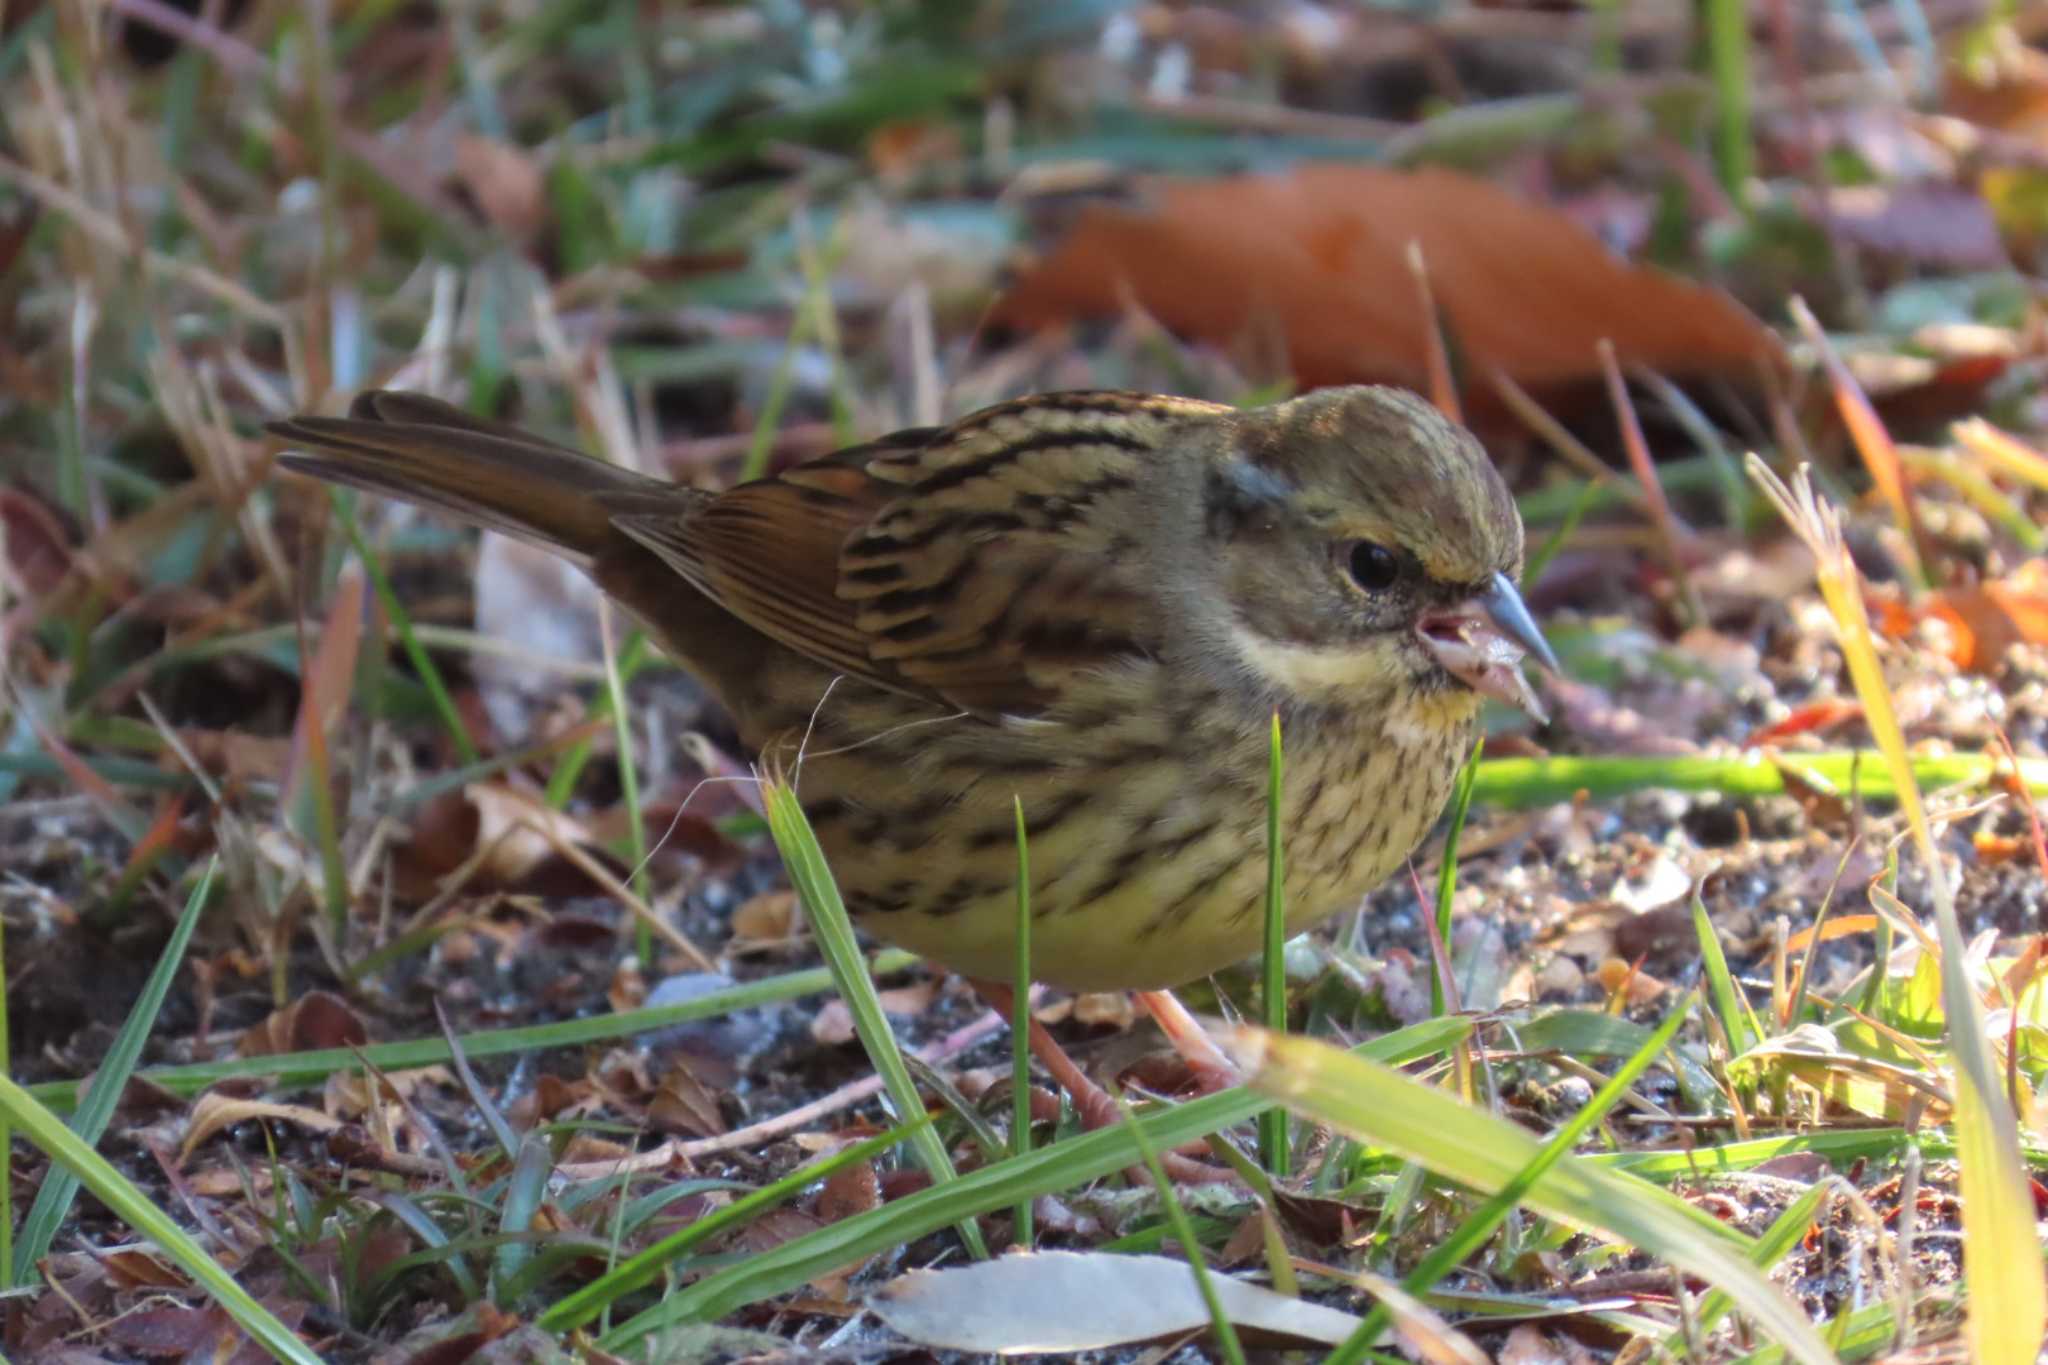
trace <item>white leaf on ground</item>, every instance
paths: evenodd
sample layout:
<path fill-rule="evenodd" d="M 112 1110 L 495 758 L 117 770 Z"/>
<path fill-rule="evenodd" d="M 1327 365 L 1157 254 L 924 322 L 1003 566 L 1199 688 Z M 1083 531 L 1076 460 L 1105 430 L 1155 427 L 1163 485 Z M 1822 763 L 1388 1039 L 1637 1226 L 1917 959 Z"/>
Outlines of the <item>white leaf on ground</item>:
<path fill-rule="evenodd" d="M 1205 1327 L 1211 1320 L 1188 1263 L 1167 1257 L 1055 1251 L 1012 1255 L 965 1268 L 907 1273 L 868 1296 L 867 1307 L 887 1324 L 910 1340 L 935 1348 L 1006 1354 L 1061 1352 L 1099 1349 L 1174 1335 Z M 1354 1315 L 1297 1299 L 1212 1271 L 1210 1276 L 1224 1310 L 1234 1324 L 1332 1346 L 1344 1340 L 1361 1322 Z"/>

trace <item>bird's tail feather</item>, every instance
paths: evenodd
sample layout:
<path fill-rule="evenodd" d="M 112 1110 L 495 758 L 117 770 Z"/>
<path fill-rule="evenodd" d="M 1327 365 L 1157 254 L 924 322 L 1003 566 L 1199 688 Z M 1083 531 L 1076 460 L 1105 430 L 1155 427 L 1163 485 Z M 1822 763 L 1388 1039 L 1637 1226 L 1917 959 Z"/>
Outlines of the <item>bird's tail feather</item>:
<path fill-rule="evenodd" d="M 302 449 L 280 456 L 287 469 L 444 510 L 465 521 L 511 534 L 583 561 L 592 560 L 615 535 L 612 518 L 619 513 L 664 506 L 676 510 L 677 490 L 660 482 L 418 394 L 372 390 L 357 397 L 347 418 L 301 416 L 270 424 L 267 430 Z"/>

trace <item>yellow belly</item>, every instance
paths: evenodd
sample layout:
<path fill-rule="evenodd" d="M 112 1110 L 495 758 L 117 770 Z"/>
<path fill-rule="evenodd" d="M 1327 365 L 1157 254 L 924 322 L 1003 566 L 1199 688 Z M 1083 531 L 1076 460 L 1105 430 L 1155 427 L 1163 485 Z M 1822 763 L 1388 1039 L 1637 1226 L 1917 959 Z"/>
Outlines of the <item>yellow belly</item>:
<path fill-rule="evenodd" d="M 1230 745 L 1162 734 L 1144 759 L 1106 771 L 1082 761 L 1026 774 L 975 771 L 967 762 L 946 768 L 939 745 L 892 763 L 870 749 L 807 763 L 801 790 L 846 900 L 863 929 L 970 976 L 1007 980 L 1015 970 L 1016 860 L 1012 798 L 1021 796 L 1026 807 L 1032 887 L 1032 976 L 1074 990 L 1171 987 L 1221 969 L 1257 952 L 1262 942 L 1267 865 L 1264 736 L 1243 736 Z M 1438 816 L 1472 735 L 1468 716 L 1452 715 L 1442 725 L 1320 724 L 1289 740 L 1282 801 L 1286 912 L 1290 935 L 1353 906 L 1403 864 Z"/>

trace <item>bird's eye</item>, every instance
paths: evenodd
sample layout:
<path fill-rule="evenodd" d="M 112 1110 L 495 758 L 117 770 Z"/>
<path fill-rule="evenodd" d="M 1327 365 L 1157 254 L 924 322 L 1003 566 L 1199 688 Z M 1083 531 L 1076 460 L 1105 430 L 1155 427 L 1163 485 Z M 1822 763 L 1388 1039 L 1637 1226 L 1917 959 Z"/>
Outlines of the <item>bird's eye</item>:
<path fill-rule="evenodd" d="M 1354 542 L 1349 551 L 1347 563 L 1350 576 L 1359 587 L 1367 591 L 1382 591 L 1392 586 L 1399 576 L 1400 564 L 1393 552 L 1378 544 L 1366 541 Z"/>

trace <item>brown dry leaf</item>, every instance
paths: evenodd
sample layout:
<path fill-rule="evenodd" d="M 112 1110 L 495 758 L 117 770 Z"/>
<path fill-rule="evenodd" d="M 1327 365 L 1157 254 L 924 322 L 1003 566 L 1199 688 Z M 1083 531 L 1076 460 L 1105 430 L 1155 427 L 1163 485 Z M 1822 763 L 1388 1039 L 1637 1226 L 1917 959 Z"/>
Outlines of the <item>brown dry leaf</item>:
<path fill-rule="evenodd" d="M 1994 673 L 2000 668 L 2008 650 L 2017 643 L 2048 644 L 2048 559 L 2027 560 L 2003 579 L 1944 589 L 1926 595 L 1918 604 L 1910 605 L 1893 596 L 1880 597 L 1873 602 L 1879 627 L 1894 638 L 1902 638 L 1924 623 L 1934 623 L 1937 647 L 1958 666 L 1977 673 Z"/>
<path fill-rule="evenodd" d="M 306 675 L 286 774 L 282 780 L 287 808 L 299 799 L 299 784 L 312 776 L 317 755 L 319 771 L 327 768 L 328 739 L 347 709 L 353 688 L 364 617 L 365 576 L 353 566 L 344 570 L 337 583 L 329 612 L 305 669 Z"/>
<path fill-rule="evenodd" d="M 366 1045 L 368 1041 L 367 1028 L 342 998 L 324 990 L 313 990 L 244 1032 L 237 1044 L 237 1055 L 250 1057 Z"/>
<path fill-rule="evenodd" d="M 184 727 L 176 731 L 180 742 L 200 766 L 210 773 L 236 782 L 253 781 L 276 782 L 284 772 L 290 753 L 290 742 L 280 737 L 258 735 L 232 730 L 213 730 Z"/>
<path fill-rule="evenodd" d="M 1527 390 L 1552 389 L 1597 377 L 1596 342 L 1610 338 L 1621 361 L 1676 375 L 1727 374 L 1743 380 L 1781 353 L 1774 337 L 1738 304 L 1717 291 L 1616 259 L 1600 241 L 1559 211 L 1458 172 L 1323 165 L 1278 175 L 1155 182 L 1144 207 L 1093 206 L 1049 258 L 1025 274 L 994 310 L 992 321 L 1031 330 L 1141 308 L 1184 335 L 1220 345 L 1277 333 L 1303 386 L 1368 381 L 1423 385 L 1424 318 L 1405 252 L 1420 243 L 1439 310 L 1474 374 L 1500 370 Z"/>
<path fill-rule="evenodd" d="M 0 554 L 4 554 L 5 565 L 28 594 L 39 597 L 54 591 L 62 582 L 72 566 L 74 535 L 63 513 L 49 502 L 17 488 L 0 488 Z"/>
<path fill-rule="evenodd" d="M 322 1135 L 334 1134 L 344 1126 L 340 1121 L 309 1107 L 233 1097 L 209 1091 L 194 1101 L 178 1160 L 182 1165 L 198 1146 L 227 1127 L 252 1120 L 269 1119 L 287 1122 Z"/>
<path fill-rule="evenodd" d="M 1626 990 L 1626 1004 L 1633 1009 L 1654 1002 L 1669 989 L 1664 982 L 1618 957 L 1610 957 L 1601 963 L 1592 976 L 1611 997 L 1617 991 Z"/>
<path fill-rule="evenodd" d="M 367 1115 L 378 1098 L 409 1098 L 425 1087 L 453 1087 L 454 1079 L 447 1067 L 437 1064 L 419 1068 L 384 1072 L 373 1082 L 357 1071 L 340 1071 L 330 1074 L 323 1086 L 322 1108 L 334 1118 L 352 1121 Z"/>
<path fill-rule="evenodd" d="M 811 1034 L 814 1041 L 827 1046 L 836 1046 L 852 1041 L 856 1035 L 850 1011 L 843 1001 L 835 997 L 824 1005 L 812 1019 Z M 885 1013 L 914 1018 L 929 1007 L 937 989 L 936 981 L 927 980 L 909 986 L 880 991 L 877 997 Z"/>
<path fill-rule="evenodd" d="M 1131 993 L 1123 991 L 1086 993 L 1076 996 L 1073 1002 L 1072 1015 L 1077 1022 L 1092 1026 L 1127 1031 L 1136 1023 L 1137 1009 Z"/>
<path fill-rule="evenodd" d="M 429 802 L 415 823 L 413 837 L 399 850 L 398 871 L 405 892 L 423 899 L 437 890 L 439 882 L 481 854 L 465 886 L 473 890 L 509 889 L 557 861 L 555 846 L 544 830 L 550 830 L 564 843 L 588 847 L 596 842 L 582 823 L 512 788 L 492 783 L 474 783 Z"/>
<path fill-rule="evenodd" d="M 728 1129 L 719 1105 L 717 1094 L 698 1077 L 686 1057 L 681 1057 L 663 1073 L 648 1107 L 649 1120 L 662 1132 L 691 1137 L 710 1137 L 723 1135 Z"/>
<path fill-rule="evenodd" d="M 733 946 L 739 948 L 787 944 L 796 937 L 802 922 L 794 893 L 786 889 L 761 893 L 745 901 L 734 911 L 731 922 Z"/>
<path fill-rule="evenodd" d="M 827 1179 L 817 1198 L 814 1212 L 823 1222 L 831 1223 L 878 1208 L 882 1202 L 880 1181 L 872 1162 L 862 1161 L 840 1169 Z"/>
<path fill-rule="evenodd" d="M 181 1272 L 140 1248 L 128 1247 L 105 1250 L 97 1254 L 111 1284 L 121 1289 L 182 1290 L 190 1283 Z"/>
<path fill-rule="evenodd" d="M 525 149 L 464 132 L 456 137 L 454 156 L 456 178 L 474 199 L 485 218 L 510 238 L 523 243 L 529 241 L 543 224 L 546 210 L 545 178 L 536 161 Z"/>
<path fill-rule="evenodd" d="M 210 1303 L 191 1306 L 177 1305 L 146 1308 L 120 1315 L 105 1327 L 111 1341 L 144 1358 L 229 1359 L 243 1336 L 240 1329 L 224 1309 Z"/>

